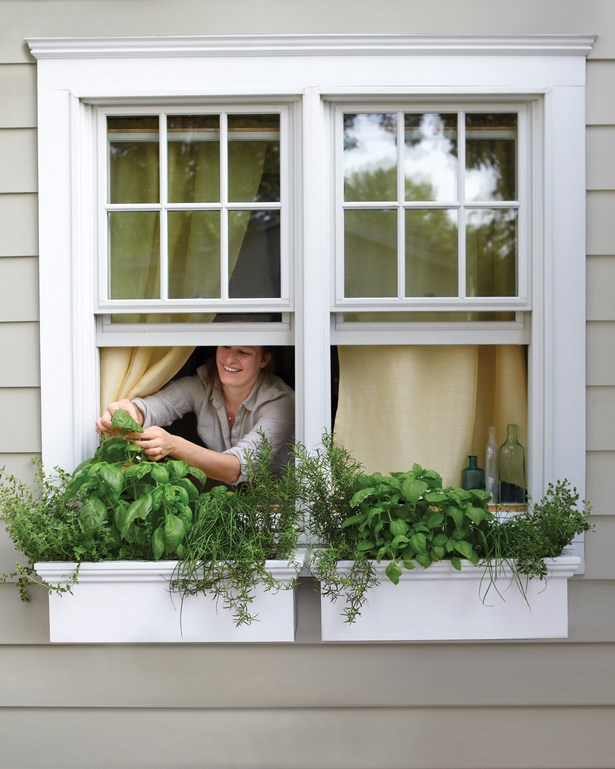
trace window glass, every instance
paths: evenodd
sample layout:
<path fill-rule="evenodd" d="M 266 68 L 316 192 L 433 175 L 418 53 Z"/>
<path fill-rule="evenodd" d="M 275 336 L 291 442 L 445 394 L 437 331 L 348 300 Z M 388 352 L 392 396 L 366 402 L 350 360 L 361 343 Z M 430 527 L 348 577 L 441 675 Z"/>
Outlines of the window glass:
<path fill-rule="evenodd" d="M 143 116 L 141 117 L 111 117 L 107 118 L 108 138 L 108 161 L 109 169 L 108 202 L 115 204 L 128 204 L 155 203 L 159 201 L 159 124 L 157 116 Z"/>
<path fill-rule="evenodd" d="M 404 161 L 405 197 L 407 201 L 451 201 L 457 198 L 457 114 L 422 113 L 420 114 L 406 114 L 404 118 L 405 136 Z"/>
<path fill-rule="evenodd" d="M 203 211 L 169 211 L 168 218 L 169 261 L 169 298 L 220 298 L 220 211 Z"/>
<path fill-rule="evenodd" d="M 136 212 L 125 211 L 108 213 L 109 271 L 109 294 L 111 299 L 154 299 L 160 296 L 160 265 L 159 214 L 155 212 L 140 211 Z"/>
<path fill-rule="evenodd" d="M 517 292 L 516 283 L 517 219 L 517 209 L 475 209 L 467 212 L 466 241 L 466 258 L 467 262 L 466 277 L 466 292 L 468 296 L 515 296 Z"/>
<path fill-rule="evenodd" d="M 376 201 L 395 200 L 397 196 L 397 119 L 395 114 L 383 113 L 344 114 L 344 197 L 346 201 Z"/>
<path fill-rule="evenodd" d="M 517 114 L 484 114 L 465 114 L 466 130 L 466 156 L 465 197 L 467 201 L 516 200 L 517 196 L 516 150 L 517 144 Z"/>
<path fill-rule="evenodd" d="M 411 209 L 405 211 L 405 254 L 406 296 L 417 297 L 458 296 L 458 215 L 456 210 L 428 209 Z"/>
<path fill-rule="evenodd" d="M 168 146 L 168 177 L 169 183 L 168 200 L 172 203 L 220 202 L 220 119 L 219 115 L 167 116 Z"/>
<path fill-rule="evenodd" d="M 358 297 L 369 297 L 380 296 L 393 297 L 397 295 L 397 214 L 394 210 L 354 209 L 345 212 L 344 225 L 345 279 L 345 291 L 347 295 Z"/>

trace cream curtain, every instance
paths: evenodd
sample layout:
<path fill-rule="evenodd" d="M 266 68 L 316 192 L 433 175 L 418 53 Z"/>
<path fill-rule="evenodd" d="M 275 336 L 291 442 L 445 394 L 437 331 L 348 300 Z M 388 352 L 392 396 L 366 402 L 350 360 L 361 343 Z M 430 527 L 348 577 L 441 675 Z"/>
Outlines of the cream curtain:
<path fill-rule="evenodd" d="M 462 470 L 469 454 L 476 454 L 482 467 L 489 425 L 495 425 L 498 441 L 503 442 L 507 423 L 519 424 L 521 440 L 526 446 L 527 426 L 527 369 L 525 348 L 512 346 L 485 347 L 476 345 L 462 346 L 347 346 L 338 348 L 340 368 L 339 402 L 334 429 L 337 441 L 346 447 L 368 472 L 408 471 L 414 463 L 441 473 L 445 485 L 460 486 Z"/>
<path fill-rule="evenodd" d="M 100 349 L 100 402 L 101 410 L 110 402 L 123 398 L 143 397 L 157 391 L 179 371 L 193 353 L 194 347 L 150 347 L 132 348 L 109 347 Z M 217 296 L 219 273 L 213 268 L 203 277 L 199 258 L 211 251 L 211 243 L 219 244 L 219 229 L 211 217 L 199 221 L 193 215 L 182 227 L 170 228 L 169 256 L 176 274 L 181 275 L 178 283 L 180 296 L 190 297 L 196 274 L 201 274 L 198 292 L 202 295 Z M 211 196 L 212 177 L 219 179 L 219 165 L 212 164 L 211 144 L 206 142 L 193 142 L 186 153 L 186 146 L 179 143 L 169 143 L 169 177 L 175 196 L 187 201 L 202 201 Z M 263 173 L 266 151 L 265 142 L 233 142 L 230 148 L 234 172 L 233 187 L 236 200 L 254 201 Z M 113 180 L 122 200 L 140 200 L 140 184 L 152 185 L 157 165 L 157 146 L 144 144 L 137 168 L 123 167 Z M 229 218 L 229 276 L 234 270 L 250 220 L 248 211 Z M 150 269 L 142 272 L 141 296 L 149 296 L 147 287 L 152 284 L 152 272 L 157 269 L 157 253 L 151 253 Z M 143 241 L 137 244 L 125 242 L 126 253 L 130 255 L 143 248 Z M 167 321 L 190 321 L 190 316 L 168 315 Z M 124 231 L 123 236 L 129 242 L 131 233 Z M 149 319 L 144 315 L 139 319 L 145 323 Z M 215 314 L 210 314 L 206 319 L 213 321 Z M 183 195 L 180 189 L 183 181 Z"/>

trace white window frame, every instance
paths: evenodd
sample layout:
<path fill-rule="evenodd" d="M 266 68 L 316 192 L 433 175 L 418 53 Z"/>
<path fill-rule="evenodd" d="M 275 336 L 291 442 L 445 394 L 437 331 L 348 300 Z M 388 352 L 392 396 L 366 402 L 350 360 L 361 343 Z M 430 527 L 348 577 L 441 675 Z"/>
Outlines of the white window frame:
<path fill-rule="evenodd" d="M 480 37 L 389 35 L 265 36 L 102 38 L 38 38 L 27 41 L 38 64 L 39 209 L 40 258 L 42 453 L 46 466 L 74 467 L 96 444 L 93 426 L 98 410 L 98 377 L 95 322 L 96 278 L 91 252 L 96 238 L 96 210 L 92 194 L 96 134 L 91 105 L 105 103 L 130 105 L 166 99 L 183 105 L 199 99 L 287 99 L 295 103 L 298 119 L 292 137 L 300 148 L 293 174 L 291 196 L 297 203 L 294 232 L 290 235 L 294 261 L 297 434 L 308 446 L 317 444 L 330 419 L 329 368 L 332 297 L 322 291 L 322 276 L 332 274 L 335 231 L 332 220 L 334 193 L 330 175 L 322 171 L 332 165 L 326 105 L 343 101 L 410 99 L 513 100 L 541 103 L 542 118 L 532 123 L 532 147 L 542 147 L 540 157 L 532 157 L 532 197 L 540 201 L 541 221 L 531 223 L 531 313 L 529 449 L 532 457 L 531 495 L 542 494 L 548 481 L 566 477 L 585 495 L 585 62 L 595 39 L 590 36 L 565 35 Z"/>

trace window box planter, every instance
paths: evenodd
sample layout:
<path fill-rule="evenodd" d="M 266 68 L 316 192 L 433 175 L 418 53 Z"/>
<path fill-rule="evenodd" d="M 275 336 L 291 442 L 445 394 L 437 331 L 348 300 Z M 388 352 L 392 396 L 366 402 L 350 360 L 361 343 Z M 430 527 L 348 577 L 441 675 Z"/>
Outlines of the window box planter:
<path fill-rule="evenodd" d="M 550 573 L 546 581 L 533 579 L 523 582 L 523 592 L 515 582 L 510 569 L 503 565 L 493 585 L 486 569 L 463 560 L 461 571 L 456 571 L 448 561 L 436 562 L 426 569 L 418 566 L 412 570 L 404 570 L 398 585 L 394 585 L 385 575 L 384 566 L 376 565 L 379 584 L 369 589 L 366 602 L 355 622 L 350 624 L 344 620 L 342 599 L 335 601 L 321 595 L 322 640 L 328 641 L 443 641 L 550 638 L 566 638 L 568 633 L 568 608 L 567 597 L 568 579 L 579 569 L 580 559 L 574 556 L 563 555 L 554 559 L 545 559 Z M 350 562 L 341 562 L 339 569 L 350 569 Z"/>
<path fill-rule="evenodd" d="M 169 589 L 177 561 L 142 562 L 138 561 L 81 563 L 77 583 L 66 593 L 49 592 L 50 641 L 57 643 L 112 643 L 149 642 L 162 643 L 201 642 L 292 642 L 295 636 L 295 592 L 293 588 L 270 591 L 258 587 L 250 611 L 258 617 L 252 624 L 236 626 L 231 612 L 209 595 L 199 594 L 182 599 L 179 593 Z M 36 573 L 49 585 L 67 584 L 76 564 L 61 562 L 35 563 Z M 296 577 L 301 561 L 267 561 L 267 569 L 279 582 L 290 583 Z"/>

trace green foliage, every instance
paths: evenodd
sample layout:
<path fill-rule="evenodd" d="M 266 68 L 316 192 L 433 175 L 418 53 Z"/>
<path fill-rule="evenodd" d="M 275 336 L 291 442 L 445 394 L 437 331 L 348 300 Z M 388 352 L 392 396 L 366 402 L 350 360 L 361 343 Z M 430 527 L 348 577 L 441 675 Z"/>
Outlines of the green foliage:
<path fill-rule="evenodd" d="M 544 559 L 557 557 L 579 535 L 594 528 L 590 522 L 591 506 L 586 501 L 581 501 L 577 490 L 565 479 L 554 483 L 550 483 L 544 497 L 534 505 L 530 500 L 527 510 L 499 516 L 490 527 L 487 538 L 485 561 L 492 570 L 496 568 L 501 560 L 513 565 L 516 574 L 545 579 L 549 573 Z"/>
<path fill-rule="evenodd" d="M 489 494 L 480 490 L 465 491 L 459 488 L 442 488 L 441 476 L 416 464 L 410 471 L 393 473 L 387 476 L 378 473 L 359 477 L 359 490 L 351 497 L 350 505 L 359 511 L 343 523 L 342 528 L 346 529 L 356 551 L 377 561 L 390 560 L 386 575 L 396 584 L 403 568 L 415 568 L 415 562 L 426 568 L 434 562 L 449 558 L 456 568 L 460 568 L 460 559 L 466 559 L 475 564 L 479 562 L 486 542 L 485 535 L 492 516 L 488 509 Z"/>
<path fill-rule="evenodd" d="M 139 447 L 121 435 L 103 438 L 93 457 L 79 466 L 67 485 L 66 498 L 75 502 L 78 512 L 83 539 L 87 543 L 108 535 L 114 544 L 114 557 L 121 559 L 153 559 L 181 557 L 184 539 L 194 522 L 196 504 L 200 492 L 198 486 L 206 482 L 206 476 L 200 469 L 189 466 L 186 462 L 169 458 L 159 462 L 145 461 Z M 126 433 L 142 430 L 123 410 L 116 410 L 113 416 L 113 426 Z"/>
<path fill-rule="evenodd" d="M 279 583 L 267 569 L 267 560 L 274 559 L 289 560 L 295 550 L 302 527 L 302 514 L 297 503 L 299 487 L 294 465 L 290 464 L 279 474 L 275 472 L 273 445 L 263 434 L 260 443 L 251 451 L 247 452 L 247 480 L 234 492 L 223 486 L 217 486 L 201 495 L 198 501 L 196 521 L 184 541 L 182 557 L 171 585 L 184 596 L 201 592 L 208 593 L 221 600 L 225 609 L 231 610 L 237 625 L 251 623 L 256 617 L 250 610 L 257 586 L 264 584 L 269 591 L 293 587 L 294 582 Z"/>
<path fill-rule="evenodd" d="M 198 486 L 207 480 L 203 472 L 182 461 L 168 459 L 160 463 L 143 460 L 140 448 L 120 435 L 102 439 L 93 457 L 82 463 L 72 475 L 56 467 L 55 475 L 47 475 L 38 462 L 34 489 L 2 471 L 0 475 L 0 515 L 13 542 L 28 559 L 26 564 L 17 563 L 15 573 L 2 575 L 5 580 L 16 576 L 22 597 L 27 600 L 25 584 L 34 581 L 33 564 L 39 561 L 95 562 L 105 560 L 158 559 L 164 557 L 181 557 L 183 542 L 194 521 L 195 510 L 200 493 Z M 142 429 L 127 414 L 118 410 L 114 414 L 114 426 L 125 434 Z"/>
<path fill-rule="evenodd" d="M 0 516 L 3 520 L 8 534 L 18 550 L 27 557 L 26 563 L 18 562 L 14 573 L 0 575 L 0 580 L 17 579 L 17 584 L 22 600 L 29 601 L 28 585 L 36 582 L 33 566 L 37 561 L 96 561 L 111 557 L 114 547 L 109 531 L 103 530 L 96 540 L 91 538 L 85 539 L 79 517 L 79 505 L 76 500 L 67 497 L 66 489 L 71 477 L 59 468 L 54 474 L 46 474 L 39 459 L 35 461 L 35 481 L 32 487 L 0 469 Z"/>
<path fill-rule="evenodd" d="M 415 464 L 410 471 L 367 475 L 347 451 L 335 445 L 331 434 L 326 434 L 318 450 L 308 453 L 302 446 L 296 449 L 298 474 L 301 480 L 302 500 L 311 513 L 310 529 L 322 547 L 313 553 L 312 566 L 321 583 L 321 592 L 333 600 L 341 598 L 346 602 L 343 612 L 348 622 L 353 622 L 360 613 L 370 587 L 378 584 L 373 562 L 388 561 L 384 574 L 396 585 L 405 569 L 427 568 L 435 562 L 446 560 L 459 570 L 463 559 L 484 567 L 490 584 L 494 584 L 503 563 L 508 564 L 518 585 L 523 589 L 521 577 L 545 577 L 549 571 L 544 559 L 559 556 L 578 534 L 590 529 L 588 505 L 579 510 L 579 496 L 566 480 L 550 485 L 544 498 L 527 510 L 512 516 L 501 517 L 489 511 L 489 494 L 481 490 L 466 490 L 451 487 L 443 488 L 440 475 Z"/>

